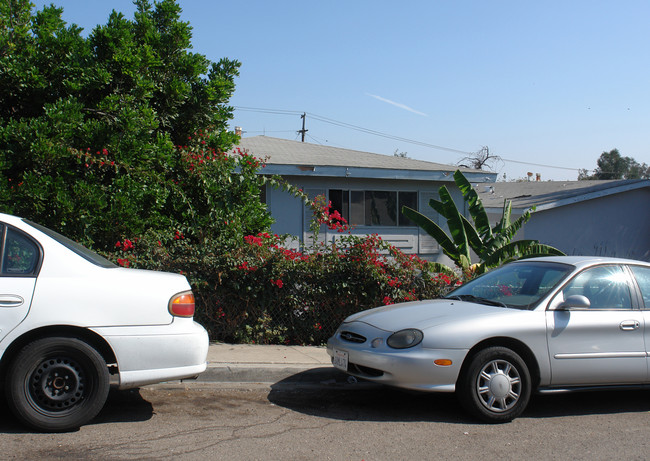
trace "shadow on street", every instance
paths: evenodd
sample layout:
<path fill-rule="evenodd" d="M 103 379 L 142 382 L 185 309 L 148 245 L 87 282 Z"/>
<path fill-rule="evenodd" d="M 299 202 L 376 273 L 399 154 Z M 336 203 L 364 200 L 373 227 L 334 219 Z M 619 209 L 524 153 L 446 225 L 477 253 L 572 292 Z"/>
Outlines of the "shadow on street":
<path fill-rule="evenodd" d="M 139 389 L 121 390 L 111 389 L 106 403 L 103 409 L 95 419 L 88 424 L 93 425 L 111 423 L 117 423 L 147 421 L 152 418 L 154 411 L 152 405 L 140 395 Z M 34 431 L 29 428 L 22 425 L 13 415 L 6 403 L 4 398 L 0 398 L 0 433 L 30 433 Z"/>
<path fill-rule="evenodd" d="M 426 393 L 395 388 L 352 378 L 329 367 L 312 370 L 297 374 L 272 385 L 268 398 L 271 403 L 298 412 L 314 416 L 350 421 L 436 421 L 454 423 L 466 423 L 470 420 L 461 410 L 454 394 L 440 393 Z M 323 379 L 317 382 L 318 376 L 313 373 L 320 373 Z M 311 385 L 301 385 L 302 382 L 311 382 Z"/>
<path fill-rule="evenodd" d="M 355 382 L 342 373 L 328 373 L 322 368 L 323 376 L 327 378 L 316 385 L 295 385 L 311 378 L 300 373 L 274 384 L 267 398 L 271 403 L 308 415 L 350 421 L 374 421 L 409 422 L 420 421 L 469 424 L 480 422 L 466 414 L 453 393 L 431 393 L 405 390 L 362 381 Z M 650 402 L 648 390 L 601 390 L 553 394 L 534 394 L 521 418 L 546 418 L 606 414 L 641 413 L 650 411 Z"/>

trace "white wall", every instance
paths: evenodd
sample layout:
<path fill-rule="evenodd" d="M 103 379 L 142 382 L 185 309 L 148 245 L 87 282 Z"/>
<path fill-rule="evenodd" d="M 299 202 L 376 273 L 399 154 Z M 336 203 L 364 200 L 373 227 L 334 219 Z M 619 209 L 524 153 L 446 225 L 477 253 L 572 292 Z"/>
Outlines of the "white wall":
<path fill-rule="evenodd" d="M 650 190 L 645 188 L 580 202 L 533 213 L 530 220 L 525 226 L 525 238 L 537 240 L 555 247 L 570 255 L 585 255 L 608 256 L 650 261 Z M 516 238 L 522 238 L 519 234 Z"/>

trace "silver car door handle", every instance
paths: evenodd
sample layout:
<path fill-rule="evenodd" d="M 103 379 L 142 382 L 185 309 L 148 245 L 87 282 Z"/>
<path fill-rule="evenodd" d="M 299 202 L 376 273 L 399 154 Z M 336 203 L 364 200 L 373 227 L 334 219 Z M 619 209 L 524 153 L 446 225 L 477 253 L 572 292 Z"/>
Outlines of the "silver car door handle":
<path fill-rule="evenodd" d="M 16 295 L 0 295 L 0 307 L 17 307 L 23 304 L 25 300 L 21 297 Z"/>
<path fill-rule="evenodd" d="M 635 320 L 627 320 L 629 321 L 624 321 L 620 323 L 620 329 L 625 331 L 636 330 L 640 327 L 640 322 Z"/>

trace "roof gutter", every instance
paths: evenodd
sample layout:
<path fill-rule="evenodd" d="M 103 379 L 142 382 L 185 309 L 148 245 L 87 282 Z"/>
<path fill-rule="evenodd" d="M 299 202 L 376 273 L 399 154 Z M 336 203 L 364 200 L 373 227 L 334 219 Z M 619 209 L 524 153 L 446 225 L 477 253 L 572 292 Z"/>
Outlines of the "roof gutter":
<path fill-rule="evenodd" d="M 319 177 L 346 178 L 381 179 L 427 181 L 453 182 L 453 170 L 443 171 L 444 170 L 392 169 L 314 165 L 267 164 L 261 173 L 267 175 L 294 176 Z M 480 172 L 462 172 L 469 182 L 496 182 L 497 173 Z"/>

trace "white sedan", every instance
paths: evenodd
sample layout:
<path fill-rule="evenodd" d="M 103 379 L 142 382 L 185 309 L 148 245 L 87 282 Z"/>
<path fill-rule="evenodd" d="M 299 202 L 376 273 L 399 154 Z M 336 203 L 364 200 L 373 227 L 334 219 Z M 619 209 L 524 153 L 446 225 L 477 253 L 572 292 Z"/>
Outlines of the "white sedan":
<path fill-rule="evenodd" d="M 205 370 L 208 347 L 208 335 L 204 328 L 193 321 L 195 305 L 190 286 L 184 275 L 122 268 L 68 239 L 42 226 L 14 216 L 0 214 L 0 385 L 4 384 L 8 405 L 21 421 L 34 428 L 46 431 L 63 431 L 76 428 L 93 419 L 103 407 L 111 384 L 123 389 L 165 381 L 194 377 Z"/>

